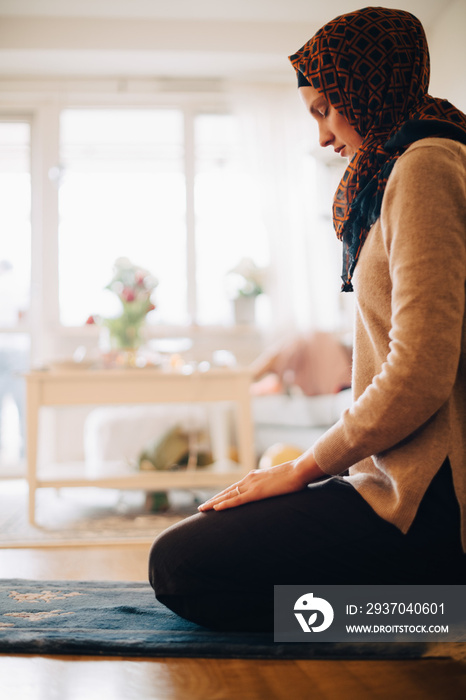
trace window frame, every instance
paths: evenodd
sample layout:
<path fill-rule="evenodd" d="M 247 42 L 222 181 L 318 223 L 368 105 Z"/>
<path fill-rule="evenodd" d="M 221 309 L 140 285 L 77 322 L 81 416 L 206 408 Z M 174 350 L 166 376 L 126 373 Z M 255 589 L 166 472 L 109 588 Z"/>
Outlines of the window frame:
<path fill-rule="evenodd" d="M 75 347 L 78 342 L 97 342 L 98 328 L 91 326 L 62 326 L 59 315 L 58 248 L 58 187 L 49 174 L 59 163 L 59 130 L 60 114 L 63 109 L 152 108 L 180 109 L 184 118 L 184 165 L 186 177 L 187 293 L 187 309 L 190 322 L 186 325 L 151 325 L 146 328 L 149 337 L 189 337 L 203 344 L 219 346 L 237 338 L 241 344 L 250 340 L 255 344 L 260 342 L 262 331 L 254 326 L 216 325 L 199 325 L 196 321 L 196 240 L 194 202 L 195 155 L 194 150 L 194 124 L 197 115 L 211 113 L 220 114 L 230 113 L 233 107 L 227 94 L 214 84 L 205 86 L 177 85 L 160 86 L 152 79 L 113 80 L 79 80 L 67 79 L 35 80 L 9 80 L 0 92 L 0 119 L 17 118 L 31 123 L 31 296 L 30 313 L 27 322 L 4 331 L 30 333 L 32 362 L 55 356 L 66 347 Z"/>

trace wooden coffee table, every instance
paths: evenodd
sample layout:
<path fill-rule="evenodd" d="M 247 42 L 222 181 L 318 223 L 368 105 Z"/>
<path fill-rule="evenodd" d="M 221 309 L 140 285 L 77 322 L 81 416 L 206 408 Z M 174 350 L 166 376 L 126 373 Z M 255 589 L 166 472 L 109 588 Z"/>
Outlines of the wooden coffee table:
<path fill-rule="evenodd" d="M 27 397 L 27 440 L 29 503 L 29 519 L 32 524 L 35 520 L 35 494 L 37 489 L 45 487 L 63 488 L 87 486 L 118 489 L 136 489 L 157 491 L 172 488 L 223 488 L 238 479 L 255 467 L 254 437 L 251 413 L 250 394 L 251 373 L 245 369 L 212 369 L 205 372 L 195 371 L 188 376 L 176 370 L 166 371 L 150 368 L 132 369 L 105 369 L 101 370 L 83 369 L 32 371 L 26 375 Z M 42 406 L 52 406 L 178 403 L 194 403 L 205 402 L 211 405 L 213 414 L 221 418 L 223 412 L 215 410 L 215 402 L 234 402 L 236 406 L 235 418 L 239 460 L 239 465 L 235 468 L 233 462 L 219 465 L 215 462 L 208 468 L 179 471 L 130 472 L 126 469 L 101 478 L 86 477 L 83 464 L 73 475 L 57 468 L 54 473 L 38 473 L 37 463 L 39 413 Z"/>

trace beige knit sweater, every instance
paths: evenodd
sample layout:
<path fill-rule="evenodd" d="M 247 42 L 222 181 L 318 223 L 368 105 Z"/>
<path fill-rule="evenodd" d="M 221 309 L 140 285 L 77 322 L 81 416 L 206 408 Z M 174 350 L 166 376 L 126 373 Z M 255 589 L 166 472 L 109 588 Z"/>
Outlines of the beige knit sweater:
<path fill-rule="evenodd" d="M 466 551 L 466 335 L 465 312 L 466 250 L 466 146 L 447 139 L 429 138 L 413 143 L 398 160 L 387 183 L 380 218 L 371 229 L 361 252 L 353 280 L 356 298 L 355 343 L 353 374 L 354 404 L 314 446 L 314 456 L 324 472 L 335 475 L 349 468 L 348 479 L 379 515 L 405 532 L 409 529 L 425 491 L 446 457 L 450 458 L 456 495 L 461 509 L 463 547 Z"/>

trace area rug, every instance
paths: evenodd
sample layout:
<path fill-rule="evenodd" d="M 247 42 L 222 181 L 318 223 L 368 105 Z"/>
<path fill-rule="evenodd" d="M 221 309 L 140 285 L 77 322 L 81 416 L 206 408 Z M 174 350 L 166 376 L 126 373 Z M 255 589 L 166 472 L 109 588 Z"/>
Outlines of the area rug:
<path fill-rule="evenodd" d="M 9 654 L 72 655 L 265 659 L 406 659 L 451 655 L 446 648 L 456 645 L 436 645 L 445 648 L 439 652 L 425 644 L 390 644 L 368 643 L 364 644 L 274 643 L 272 634 L 214 632 L 182 619 L 157 602 L 148 583 L 119 582 L 36 581 L 21 579 L 1 579 L 0 584 L 0 653 Z"/>
<path fill-rule="evenodd" d="M 36 523 L 32 526 L 28 521 L 27 490 L 24 485 L 15 488 L 11 485 L 0 483 L 0 548 L 16 548 L 129 544 L 150 544 L 158 534 L 171 525 L 195 512 L 197 504 L 192 494 L 171 492 L 170 497 L 171 504 L 169 510 L 163 513 L 154 513 L 147 509 L 146 494 L 142 492 L 119 492 L 111 490 L 89 488 L 63 489 L 59 491 L 52 489 L 40 489 L 36 495 Z"/>

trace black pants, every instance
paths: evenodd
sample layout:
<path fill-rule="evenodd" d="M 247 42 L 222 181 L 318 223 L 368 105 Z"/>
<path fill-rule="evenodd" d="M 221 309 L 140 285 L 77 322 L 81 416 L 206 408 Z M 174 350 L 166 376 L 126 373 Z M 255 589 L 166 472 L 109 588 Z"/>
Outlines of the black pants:
<path fill-rule="evenodd" d="M 459 506 L 453 488 L 450 465 L 447 459 L 429 486 L 409 532 L 404 536 L 395 526 L 380 518 L 352 486 L 339 476 L 312 484 L 302 491 L 257 502 L 220 512 L 211 511 L 193 516 L 169 528 L 156 539 L 150 553 L 149 578 L 158 600 L 184 618 L 213 629 L 266 631 L 273 629 L 273 585 L 278 584 L 443 584 L 466 583 L 465 560 L 461 547 Z"/>

